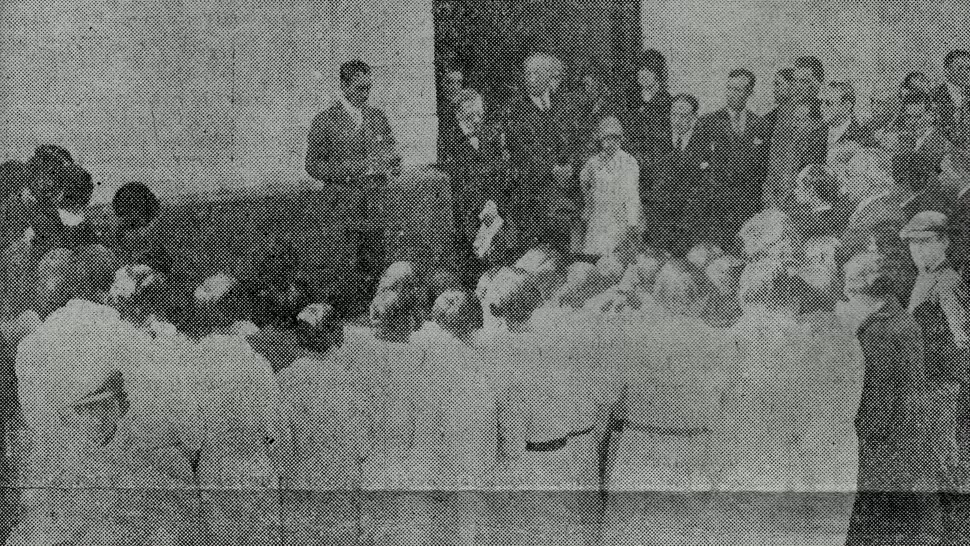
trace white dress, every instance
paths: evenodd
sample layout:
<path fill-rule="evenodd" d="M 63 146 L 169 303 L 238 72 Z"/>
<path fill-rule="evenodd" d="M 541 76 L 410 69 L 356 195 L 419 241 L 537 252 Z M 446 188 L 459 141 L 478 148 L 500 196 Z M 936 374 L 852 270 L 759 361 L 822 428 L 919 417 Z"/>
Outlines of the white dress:
<path fill-rule="evenodd" d="M 733 489 L 782 495 L 760 497 L 763 501 L 776 504 L 750 506 L 747 514 L 739 513 L 739 517 L 756 520 L 766 527 L 754 533 L 760 538 L 769 533 L 785 544 L 845 544 L 858 464 L 853 421 L 861 393 L 862 365 L 861 351 L 850 335 L 843 331 L 833 316 L 820 314 L 810 317 L 806 323 L 797 323 L 790 317 L 762 309 L 747 309 L 734 328 L 741 359 L 737 380 L 738 466 L 732 481 Z M 759 510 L 775 514 L 774 518 L 759 517 Z M 788 502 L 799 506 L 777 505 Z M 750 536 L 739 540 L 754 540 Z"/>
<path fill-rule="evenodd" d="M 623 239 L 629 228 L 640 223 L 641 205 L 639 191 L 639 167 L 636 160 L 629 154 L 619 149 L 612 157 L 604 158 L 602 154 L 598 154 L 587 161 L 580 174 L 581 186 L 584 192 L 585 204 L 583 215 L 587 225 L 582 251 L 584 254 L 604 255 L 612 253 Z"/>
<path fill-rule="evenodd" d="M 166 363 L 153 348 L 150 336 L 121 319 L 112 308 L 82 300 L 73 300 L 52 314 L 20 344 L 16 361 L 19 395 L 32 444 L 19 480 L 26 511 L 7 543 L 12 544 L 102 543 L 159 544 L 176 538 L 185 539 L 193 533 L 196 494 L 187 458 L 179 450 L 165 451 L 193 437 L 182 405 L 176 404 L 160 415 L 154 402 L 162 399 L 190 401 L 194 396 L 170 396 L 177 391 L 167 380 L 155 381 L 160 366 Z M 107 445 L 100 445 L 70 420 L 61 419 L 70 406 L 94 390 L 112 373 L 120 373 L 130 406 L 117 422 L 117 429 Z"/>

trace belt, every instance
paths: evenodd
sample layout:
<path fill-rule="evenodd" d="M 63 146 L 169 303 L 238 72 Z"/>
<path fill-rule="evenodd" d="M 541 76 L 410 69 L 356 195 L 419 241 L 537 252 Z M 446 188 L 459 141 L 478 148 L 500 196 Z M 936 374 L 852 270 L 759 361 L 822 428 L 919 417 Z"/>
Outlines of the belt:
<path fill-rule="evenodd" d="M 613 423 L 612 430 L 619 432 L 628 429 L 658 435 L 669 436 L 694 437 L 709 434 L 710 430 L 705 427 L 664 427 L 640 424 L 625 420 L 621 420 Z"/>
<path fill-rule="evenodd" d="M 564 448 L 567 444 L 569 439 L 586 435 L 592 432 L 594 427 L 590 426 L 589 428 L 579 431 L 571 432 L 562 438 L 540 442 L 531 442 L 527 441 L 525 449 L 530 452 L 554 452 Z"/>

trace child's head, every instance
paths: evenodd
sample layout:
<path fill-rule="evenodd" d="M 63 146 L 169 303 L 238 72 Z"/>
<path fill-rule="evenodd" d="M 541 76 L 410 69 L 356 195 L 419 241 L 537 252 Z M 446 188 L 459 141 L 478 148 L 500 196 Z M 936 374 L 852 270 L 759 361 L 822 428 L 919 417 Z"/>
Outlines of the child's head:
<path fill-rule="evenodd" d="M 428 277 L 425 283 L 427 292 L 428 302 L 428 309 L 433 309 L 435 303 L 440 295 L 447 291 L 463 291 L 464 289 L 460 278 L 454 271 L 447 269 L 437 269 Z"/>
<path fill-rule="evenodd" d="M 680 316 L 697 317 L 701 316 L 709 300 L 711 291 L 711 284 L 702 271 L 689 261 L 682 259 L 675 259 L 664 265 L 657 274 L 653 293 L 656 301 L 672 314 Z"/>
<path fill-rule="evenodd" d="M 482 309 L 478 300 L 463 290 L 446 290 L 437 297 L 431 310 L 431 320 L 460 339 L 467 339 L 473 331 L 479 328 L 482 323 Z"/>
<path fill-rule="evenodd" d="M 880 254 L 872 252 L 866 252 L 853 256 L 844 266 L 844 285 L 843 292 L 850 302 L 862 298 L 879 301 L 883 300 L 894 295 L 896 288 L 885 266 L 885 258 Z"/>
<path fill-rule="evenodd" d="M 568 267 L 566 273 L 566 281 L 557 294 L 558 304 L 563 307 L 581 308 L 587 300 L 602 292 L 608 285 L 607 279 L 598 267 L 584 262 L 575 262 Z"/>
<path fill-rule="evenodd" d="M 521 324 L 527 322 L 533 313 L 543 302 L 544 298 L 528 273 L 520 269 L 508 268 L 502 268 L 493 279 L 491 286 L 482 305 L 489 305 L 492 316 L 505 319 L 509 324 Z"/>
<path fill-rule="evenodd" d="M 324 353 L 332 347 L 343 345 L 343 326 L 340 320 L 339 313 L 330 305 L 323 303 L 314 303 L 306 307 L 298 314 L 296 330 L 301 347 L 316 353 Z"/>
<path fill-rule="evenodd" d="M 620 149 L 624 134 L 622 126 L 619 121 L 615 116 L 608 116 L 601 119 L 597 128 L 597 140 L 602 151 L 609 155 L 613 154 Z"/>
<path fill-rule="evenodd" d="M 375 330 L 375 336 L 379 339 L 395 342 L 405 342 L 410 334 L 416 330 L 419 325 L 417 318 L 419 312 L 417 301 L 413 298 L 392 289 L 379 291 L 371 303 L 369 316 L 371 323 Z"/>
<path fill-rule="evenodd" d="M 530 250 L 517 261 L 515 265 L 516 269 L 523 271 L 527 274 L 531 284 L 537 289 L 544 300 L 550 299 L 555 292 L 565 281 L 565 275 L 562 255 L 553 248 L 546 246 L 540 246 Z"/>
<path fill-rule="evenodd" d="M 226 329 L 238 321 L 250 320 L 250 303 L 247 291 L 238 280 L 224 273 L 220 272 L 205 279 L 194 291 L 194 306 L 195 328 L 197 335 L 202 336 Z"/>
<path fill-rule="evenodd" d="M 160 209 L 159 201 L 152 191 L 143 183 L 132 182 L 124 185 L 115 192 L 112 201 L 112 207 L 122 227 L 129 229 L 137 229 L 148 225 L 158 216 Z"/>
<path fill-rule="evenodd" d="M 949 226 L 949 220 L 945 214 L 935 211 L 923 211 L 914 216 L 906 226 L 900 231 L 900 238 L 907 242 L 914 262 L 920 270 L 925 270 L 936 266 L 946 259 L 948 249 L 950 245 Z"/>
<path fill-rule="evenodd" d="M 705 268 L 704 271 L 714 288 L 720 295 L 729 295 L 736 294 L 738 287 L 738 282 L 743 263 L 740 259 L 732 255 L 726 254 L 717 257 L 710 261 Z"/>
<path fill-rule="evenodd" d="M 838 197 L 840 188 L 840 182 L 835 172 L 824 165 L 812 164 L 804 168 L 798 175 L 795 190 L 795 197 L 798 204 L 811 206 L 823 204 L 832 205 Z"/>
<path fill-rule="evenodd" d="M 57 204 L 59 208 L 74 211 L 87 207 L 90 202 L 94 188 L 91 176 L 87 171 L 75 164 L 70 163 L 55 169 L 56 175 L 56 183 L 60 193 L 60 198 Z"/>
<path fill-rule="evenodd" d="M 779 311 L 793 316 L 797 313 L 799 302 L 795 287 L 795 273 L 789 270 L 787 264 L 781 261 L 769 259 L 764 259 L 750 263 L 744 267 L 740 275 L 738 293 L 738 300 L 742 309 L 759 308 L 765 308 L 775 311 Z"/>

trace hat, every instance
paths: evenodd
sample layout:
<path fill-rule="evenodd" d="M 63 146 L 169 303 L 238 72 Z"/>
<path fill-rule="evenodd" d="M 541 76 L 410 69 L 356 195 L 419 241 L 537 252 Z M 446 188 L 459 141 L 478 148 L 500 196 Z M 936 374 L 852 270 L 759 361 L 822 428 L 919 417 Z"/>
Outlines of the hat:
<path fill-rule="evenodd" d="M 926 210 L 915 215 L 903 228 L 898 235 L 902 239 L 908 239 L 930 237 L 941 233 L 945 233 L 949 231 L 948 216 L 938 211 Z"/>

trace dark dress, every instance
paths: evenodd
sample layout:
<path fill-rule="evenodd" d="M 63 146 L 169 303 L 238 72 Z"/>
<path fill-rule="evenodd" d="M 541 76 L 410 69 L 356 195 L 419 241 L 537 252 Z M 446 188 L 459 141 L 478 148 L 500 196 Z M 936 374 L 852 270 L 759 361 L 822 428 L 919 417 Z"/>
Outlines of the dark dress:
<path fill-rule="evenodd" d="M 937 534 L 938 509 L 935 496 L 928 491 L 932 489 L 933 476 L 928 445 L 927 401 L 926 397 L 927 381 L 923 366 L 922 343 L 919 326 L 893 298 L 863 322 L 857 331 L 865 362 L 862 394 L 855 424 L 859 442 L 859 468 L 856 498 L 850 523 L 848 544 L 852 546 L 875 544 L 926 544 L 932 542 L 926 537 Z M 894 542 L 895 537 L 903 538 L 901 542 Z"/>

